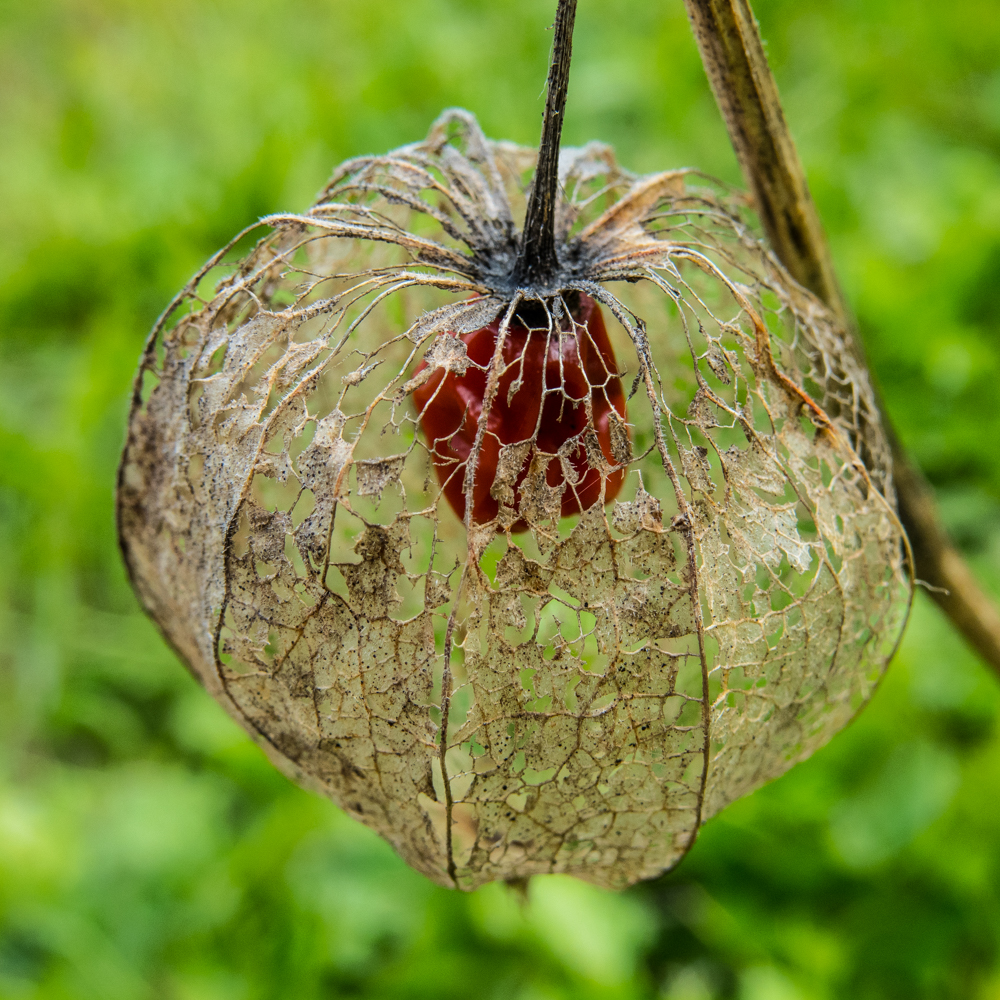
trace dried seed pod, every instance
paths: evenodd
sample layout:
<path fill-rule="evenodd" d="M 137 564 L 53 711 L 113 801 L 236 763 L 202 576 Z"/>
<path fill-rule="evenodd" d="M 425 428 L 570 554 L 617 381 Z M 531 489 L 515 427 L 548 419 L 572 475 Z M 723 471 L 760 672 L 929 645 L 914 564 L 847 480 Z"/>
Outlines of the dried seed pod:
<path fill-rule="evenodd" d="M 690 170 L 634 177 L 601 145 L 562 150 L 554 222 L 557 268 L 541 279 L 514 280 L 535 152 L 485 139 L 471 114 L 447 111 L 422 143 L 343 164 L 308 213 L 266 218 L 254 249 L 238 256 L 249 230 L 206 264 L 158 322 L 141 361 L 119 482 L 119 526 L 128 568 L 145 606 L 202 683 L 294 779 L 322 792 L 385 837 L 410 864 L 441 884 L 460 887 L 561 871 L 616 889 L 660 873 L 682 858 L 705 819 L 823 745 L 869 698 L 901 633 L 910 596 L 887 449 L 867 376 L 834 316 L 790 278 L 745 225 L 740 200 Z M 514 368 L 526 351 L 503 352 L 519 330 L 578 348 L 590 330 L 579 311 L 591 299 L 604 314 L 615 371 L 578 364 L 589 394 Z M 474 371 L 482 389 L 478 414 L 467 425 L 460 503 L 449 503 L 438 435 L 419 424 L 430 397 Z M 536 423 L 506 438 L 489 421 L 534 379 L 533 407 L 575 406 L 583 421 L 552 446 Z M 494 504 L 472 517 L 477 476 Z M 589 499 L 567 509 L 565 495 L 586 479 Z M 467 346 L 488 328 L 492 353 Z M 612 384 L 632 390 L 625 409 Z"/>

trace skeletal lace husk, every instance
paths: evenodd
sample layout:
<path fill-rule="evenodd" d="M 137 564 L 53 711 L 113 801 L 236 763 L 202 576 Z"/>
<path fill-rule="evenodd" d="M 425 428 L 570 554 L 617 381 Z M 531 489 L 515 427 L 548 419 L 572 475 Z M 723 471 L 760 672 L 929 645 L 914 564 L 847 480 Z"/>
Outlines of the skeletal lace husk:
<path fill-rule="evenodd" d="M 387 839 L 407 862 L 440 884 L 469 889 L 490 881 L 561 871 L 615 889 L 658 875 L 684 856 L 704 820 L 821 747 L 869 699 L 898 641 L 911 597 L 887 448 L 866 370 L 854 357 L 847 332 L 813 296 L 794 283 L 743 222 L 741 200 L 690 170 L 637 177 L 621 169 L 603 144 L 562 150 L 557 229 L 561 273 L 549 289 L 509 288 L 535 151 L 485 139 L 471 114 L 451 110 L 438 119 L 424 142 L 343 164 L 306 214 L 272 216 L 239 236 L 199 271 L 154 328 L 141 361 L 118 486 L 122 547 L 141 601 L 191 670 L 287 775 L 331 799 Z M 499 318 L 508 324 L 523 300 L 539 299 L 551 319 L 579 291 L 601 303 L 631 399 L 615 458 L 628 470 L 619 501 L 560 520 L 559 498 L 522 486 L 520 503 L 529 531 L 508 536 L 497 523 L 463 526 L 444 500 L 411 402 L 418 362 L 461 372 L 470 362 L 459 337 Z M 535 445 L 528 441 L 507 466 L 516 471 Z"/>

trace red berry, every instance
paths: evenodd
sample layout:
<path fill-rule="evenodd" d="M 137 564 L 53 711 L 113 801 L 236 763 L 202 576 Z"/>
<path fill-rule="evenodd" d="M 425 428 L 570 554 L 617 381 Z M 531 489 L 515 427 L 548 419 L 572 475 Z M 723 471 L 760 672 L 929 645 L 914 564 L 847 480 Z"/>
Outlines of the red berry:
<path fill-rule="evenodd" d="M 594 429 L 607 466 L 619 465 L 612 452 L 610 420 L 612 408 L 624 423 L 626 415 L 625 396 L 601 311 L 592 299 L 581 294 L 575 329 L 548 329 L 545 319 L 533 330 L 516 317 L 509 326 L 502 350 L 503 370 L 487 422 L 474 479 L 472 520 L 484 524 L 498 515 L 499 503 L 490 493 L 495 482 L 501 446 L 534 441 L 514 482 L 514 509 L 519 509 L 522 483 L 535 453 L 550 455 L 544 477 L 550 487 L 565 486 L 561 502 L 562 517 L 578 513 L 601 501 L 602 474 L 589 463 L 583 441 L 588 426 L 586 400 L 592 400 Z M 464 520 L 466 501 L 463 489 L 467 462 L 474 444 L 486 390 L 488 374 L 502 320 L 498 318 L 488 326 L 461 336 L 473 365 L 461 375 L 439 369 L 413 394 L 443 492 L 458 516 Z M 604 503 L 610 502 L 620 490 L 626 470 L 617 467 L 604 476 Z M 567 484 L 563 466 L 555 454 L 574 437 L 579 441 L 568 457 L 575 483 Z M 522 518 L 512 525 L 513 532 L 527 529 L 527 523 Z M 512 385 L 520 379 L 521 385 L 510 395 Z M 417 372 L 427 367 L 422 361 Z"/>

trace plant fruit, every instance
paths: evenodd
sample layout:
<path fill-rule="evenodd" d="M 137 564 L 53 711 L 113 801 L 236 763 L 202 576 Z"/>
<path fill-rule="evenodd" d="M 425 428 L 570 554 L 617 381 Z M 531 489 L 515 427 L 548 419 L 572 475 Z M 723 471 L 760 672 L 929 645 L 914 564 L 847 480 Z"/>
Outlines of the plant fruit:
<path fill-rule="evenodd" d="M 577 514 L 599 502 L 608 503 L 617 496 L 626 473 L 613 454 L 611 422 L 617 417 L 622 426 L 626 418 L 625 396 L 600 308 L 589 296 L 581 295 L 570 329 L 550 330 L 547 321 L 533 328 L 516 316 L 507 329 L 501 352 L 501 374 L 482 439 L 474 475 L 472 520 L 480 525 L 496 518 L 500 507 L 496 486 L 501 448 L 524 443 L 524 459 L 513 486 L 515 510 L 521 501 L 521 488 L 534 459 L 550 488 L 562 489 L 561 516 Z M 461 337 L 472 365 L 462 374 L 438 369 L 412 394 L 444 495 L 461 520 L 466 516 L 465 477 L 487 391 L 487 380 L 503 319 L 499 317 L 489 325 Z M 589 462 L 584 436 L 592 425 L 605 461 L 612 470 L 605 476 Z M 527 523 L 520 518 L 511 526 L 513 531 L 526 531 Z M 418 373 L 427 367 L 422 361 Z"/>
<path fill-rule="evenodd" d="M 449 110 L 421 143 L 343 164 L 308 212 L 268 217 L 256 246 L 240 259 L 226 247 L 205 264 L 156 325 L 140 363 L 119 479 L 118 527 L 129 572 L 143 603 L 195 674 L 287 774 L 326 795 L 387 839 L 410 864 L 441 884 L 460 888 L 560 871 L 615 889 L 660 874 L 684 856 L 705 820 L 822 746 L 869 699 L 899 639 L 911 594 L 886 442 L 867 372 L 851 348 L 849 331 L 752 237 L 743 202 L 689 170 L 634 177 L 600 144 L 561 151 L 552 207 L 553 269 L 540 277 L 514 272 L 518 251 L 529 244 L 519 223 L 536 152 L 485 138 L 471 114 Z M 626 419 L 620 371 L 638 375 Z"/>

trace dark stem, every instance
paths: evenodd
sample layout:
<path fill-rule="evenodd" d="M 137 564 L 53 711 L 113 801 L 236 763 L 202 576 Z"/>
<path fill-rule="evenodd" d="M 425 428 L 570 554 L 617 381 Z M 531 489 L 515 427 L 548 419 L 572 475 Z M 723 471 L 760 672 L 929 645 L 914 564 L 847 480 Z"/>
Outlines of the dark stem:
<path fill-rule="evenodd" d="M 575 0 L 559 0 L 555 19 L 553 47 L 547 85 L 547 93 L 537 165 L 529 198 L 521 246 L 512 276 L 516 287 L 543 288 L 557 275 L 559 265 L 555 240 L 555 209 L 558 191 L 558 167 L 560 143 L 568 85 L 572 48 L 572 38 L 577 4 Z"/>

